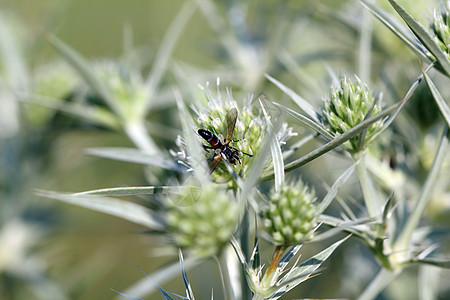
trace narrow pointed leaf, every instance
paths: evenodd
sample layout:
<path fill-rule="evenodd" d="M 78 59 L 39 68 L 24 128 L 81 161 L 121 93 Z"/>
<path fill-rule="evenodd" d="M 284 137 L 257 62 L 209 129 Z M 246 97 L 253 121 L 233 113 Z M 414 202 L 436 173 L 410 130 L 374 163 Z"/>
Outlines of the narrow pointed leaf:
<path fill-rule="evenodd" d="M 158 286 L 158 291 L 162 294 L 165 300 L 176 300 L 167 293 L 169 292 L 167 292 L 163 289 L 159 287 Z"/>
<path fill-rule="evenodd" d="M 387 224 L 388 218 L 389 216 L 392 212 L 397 202 L 395 197 L 394 196 L 394 192 L 392 192 L 389 197 L 383 209 L 383 214 L 382 216 L 383 224 Z"/>
<path fill-rule="evenodd" d="M 427 50 L 411 32 L 405 27 L 378 6 L 374 4 L 370 1 L 364 0 L 359 1 L 377 18 L 389 29 L 401 40 L 418 56 L 422 59 L 428 61 L 430 60 L 427 54 Z"/>
<path fill-rule="evenodd" d="M 270 102 L 274 104 L 274 105 L 280 108 L 281 110 L 286 112 L 293 117 L 303 123 L 307 126 L 321 135 L 328 140 L 332 140 L 334 138 L 333 137 L 321 124 L 316 122 L 305 116 L 291 109 L 276 102 Z"/>
<path fill-rule="evenodd" d="M 393 0 L 388 0 L 392 6 L 406 23 L 415 35 L 431 53 L 435 57 L 446 74 L 450 77 L 450 62 L 447 57 L 447 56 L 434 41 L 433 39 L 424 27 L 413 18 L 397 1 Z"/>
<path fill-rule="evenodd" d="M 273 127 L 268 129 L 264 136 L 264 140 L 260 149 L 256 156 L 252 160 L 252 164 L 248 172 L 247 177 L 245 181 L 244 187 L 241 192 L 241 199 L 247 200 L 257 184 L 261 176 L 262 171 L 266 165 L 267 158 L 269 155 L 270 144 L 274 141 L 271 140 L 276 139 L 276 134 L 281 126 L 281 119 L 277 119 L 274 123 Z M 258 211 L 257 207 L 255 211 Z"/>
<path fill-rule="evenodd" d="M 38 191 L 37 194 L 43 197 L 59 200 L 68 203 L 80 206 L 111 215 L 124 219 L 143 226 L 158 230 L 164 230 L 164 225 L 157 215 L 152 215 L 149 209 L 134 203 L 118 199 L 101 196 L 64 194 L 50 191 Z"/>
<path fill-rule="evenodd" d="M 330 204 L 337 194 L 339 190 L 342 186 L 348 179 L 353 172 L 354 168 L 354 164 L 349 168 L 341 175 L 339 177 L 334 183 L 330 189 L 327 194 L 321 202 L 318 208 L 318 213 L 320 214 L 324 212 L 325 210 Z"/>
<path fill-rule="evenodd" d="M 295 268 L 290 274 L 291 275 L 298 273 L 314 272 L 323 263 L 336 249 L 339 246 L 344 242 L 350 237 L 350 235 L 346 237 L 337 242 L 336 242 L 327 248 L 311 258 L 305 261 Z"/>
<path fill-rule="evenodd" d="M 259 268 L 261 265 L 261 255 L 259 246 L 258 227 L 257 220 L 258 222 L 258 218 L 255 214 L 255 231 L 254 244 L 252 253 L 250 257 L 250 265 L 251 263 L 253 269 L 255 270 Z"/>
<path fill-rule="evenodd" d="M 246 260 L 245 255 L 242 250 L 240 246 L 238 241 L 237 241 L 235 237 L 232 237 L 230 240 L 230 242 L 242 266 L 245 267 L 246 265 Z"/>
<path fill-rule="evenodd" d="M 363 147 L 365 143 L 366 136 L 368 129 L 367 127 L 366 129 L 361 132 L 358 145 L 359 149 L 363 149 Z M 369 117 L 370 117 L 375 106 L 380 100 L 380 97 L 378 97 L 373 103 L 372 105 L 365 115 L 363 120 L 365 120 Z"/>
<path fill-rule="evenodd" d="M 255 243 L 253 251 L 251 258 L 252 267 L 254 270 L 259 268 L 261 265 L 261 258 L 259 246 L 259 242 L 256 236 L 255 237 Z"/>
<path fill-rule="evenodd" d="M 299 107 L 301 109 L 313 120 L 317 123 L 320 123 L 320 115 L 313 106 L 299 95 L 289 88 L 274 78 L 267 74 L 264 76 L 273 83 L 279 88 L 295 102 Z"/>
<path fill-rule="evenodd" d="M 184 298 L 176 294 L 167 292 L 159 286 L 156 286 L 156 287 L 161 294 L 163 295 L 164 299 L 169 300 L 175 300 L 169 295 L 172 294 L 178 296 L 180 298 Z M 152 280 L 149 275 L 145 272 L 139 267 L 139 268 L 141 271 L 147 278 L 151 283 L 152 281 Z"/>
<path fill-rule="evenodd" d="M 281 259 L 277 268 L 281 272 L 284 270 L 291 260 L 298 252 L 302 246 L 303 245 L 296 245 L 288 249 L 288 250 L 283 256 Z"/>
<path fill-rule="evenodd" d="M 429 258 L 426 258 L 422 259 L 415 259 L 411 260 L 411 263 L 415 263 L 424 264 L 430 265 L 442 268 L 450 269 L 450 259 L 441 259 Z"/>
<path fill-rule="evenodd" d="M 279 284 L 281 287 L 278 291 L 285 293 L 292 289 L 302 282 L 308 279 L 310 276 L 302 274 L 311 274 L 317 270 L 322 264 L 335 250 L 339 246 L 346 240 L 350 237 L 348 236 L 335 243 L 329 247 L 318 254 L 309 259 L 297 266 L 291 269 L 291 271 L 281 280 Z M 291 281 L 291 279 L 298 277 L 296 276 L 301 276 L 297 280 Z M 285 285 L 283 283 L 289 283 Z"/>
<path fill-rule="evenodd" d="M 87 154 L 94 155 L 100 157 L 129 162 L 153 166 L 175 171 L 181 172 L 182 171 L 186 171 L 186 166 L 179 164 L 172 159 L 169 159 L 155 154 L 151 154 L 132 148 L 106 147 L 101 148 L 90 148 L 85 150 Z"/>
<path fill-rule="evenodd" d="M 430 199 L 434 187 L 439 177 L 439 174 L 442 167 L 448 154 L 448 148 L 450 132 L 447 124 L 442 131 L 439 147 L 437 150 L 433 163 L 428 173 L 427 178 L 423 186 L 414 208 L 400 234 L 395 247 L 397 249 L 406 249 L 409 245 L 412 236 L 414 231 L 417 227 L 421 218 Z"/>
<path fill-rule="evenodd" d="M 127 294 L 134 295 L 138 295 L 139 297 L 143 297 L 149 294 L 155 290 L 158 286 L 170 281 L 176 276 L 179 276 L 181 269 L 180 262 L 177 260 L 167 265 L 160 268 L 154 272 L 149 275 L 144 273 L 147 277 L 142 279 L 129 288 L 124 292 Z M 184 264 L 185 268 L 189 269 L 196 266 L 203 261 L 192 257 L 184 258 Z"/>
<path fill-rule="evenodd" d="M 120 292 L 113 289 L 110 289 L 114 292 L 122 296 L 128 298 L 126 299 L 139 300 L 143 300 L 145 299 L 130 296 L 126 294 Z"/>
<path fill-rule="evenodd" d="M 309 92 L 313 95 L 317 95 L 322 93 L 323 91 L 321 86 L 317 80 L 311 76 L 311 74 L 306 69 L 301 67 L 298 63 L 286 49 L 281 49 L 277 55 L 280 61 L 289 72 L 295 76 L 297 82 L 302 85 L 302 87 L 312 91 Z"/>
<path fill-rule="evenodd" d="M 48 34 L 47 38 L 49 41 L 61 55 L 65 58 L 67 62 L 75 68 L 75 69 L 85 81 L 92 89 L 95 92 L 103 99 L 114 112 L 120 116 L 120 110 L 117 104 L 113 98 L 112 94 L 108 88 L 100 81 L 92 69 L 92 64 L 90 63 L 83 57 L 72 48 L 59 39 L 55 35 Z"/>
<path fill-rule="evenodd" d="M 313 133 L 305 136 L 294 144 L 284 151 L 283 150 L 283 155 L 284 159 L 288 158 L 297 150 L 307 143 L 314 139 L 315 136 L 317 136 L 317 133 Z"/>
<path fill-rule="evenodd" d="M 369 218 L 363 218 L 353 221 L 345 221 L 339 220 L 339 222 L 338 223 L 334 223 L 334 228 L 328 229 L 324 232 L 317 235 L 313 238 L 313 241 L 316 242 L 322 241 L 330 238 L 342 232 L 346 232 L 352 234 L 356 231 L 356 235 L 361 236 L 360 231 L 358 231 L 358 226 L 365 224 L 371 224 L 372 220 Z M 325 222 L 323 224 L 330 225 Z M 323 215 L 322 214 L 320 218 L 321 220 Z"/>
<path fill-rule="evenodd" d="M 367 228 L 365 229 L 367 230 L 363 230 L 364 227 L 359 226 L 357 227 L 358 224 L 361 224 L 370 223 L 370 219 L 364 218 L 366 219 L 358 219 L 353 221 L 347 221 L 331 216 L 323 214 L 319 216 L 319 221 L 324 224 L 330 227 L 334 228 L 338 228 L 341 226 L 345 227 L 344 228 L 344 232 L 347 232 L 354 235 L 354 236 L 361 237 L 365 231 L 369 231 L 371 229 Z M 350 224 L 355 223 L 354 225 L 350 226 L 345 226 L 350 222 Z"/>
<path fill-rule="evenodd" d="M 272 143 L 270 144 L 271 148 L 272 158 L 272 162 L 274 170 L 275 183 L 275 187 L 276 191 L 279 191 L 284 182 L 285 178 L 284 167 L 284 163 L 280 145 L 277 139 L 272 139 Z"/>
<path fill-rule="evenodd" d="M 442 115 L 447 123 L 447 127 L 448 125 L 450 128 L 450 108 L 441 95 L 433 82 L 426 72 L 423 72 L 424 77 L 427 84 L 440 110 Z"/>
<path fill-rule="evenodd" d="M 100 189 L 88 191 L 77 193 L 71 195 L 77 196 L 88 195 L 111 196 L 126 196 L 139 195 L 158 194 L 162 194 L 175 193 L 179 192 L 182 187 L 174 186 L 140 186 L 136 187 L 124 187 L 110 188 Z"/>
<path fill-rule="evenodd" d="M 375 299 L 377 295 L 379 295 L 397 276 L 400 272 L 393 272 L 385 268 L 381 268 L 376 276 L 365 289 L 362 293 L 357 299 L 358 300 L 366 300 Z"/>
<path fill-rule="evenodd" d="M 204 158 L 203 150 L 196 134 L 196 130 L 192 118 L 187 109 L 180 93 L 178 90 L 174 90 L 174 94 L 176 101 L 178 109 L 180 121 L 182 126 L 183 134 L 185 141 L 190 152 L 191 159 L 190 163 L 198 180 L 202 183 L 206 183 L 210 182 L 209 173 L 209 169 Z"/>
<path fill-rule="evenodd" d="M 419 267 L 418 286 L 418 295 L 419 299 L 423 300 L 427 300 L 438 299 L 439 292 L 440 286 L 440 279 L 444 270 L 431 266 L 423 265 Z"/>
<path fill-rule="evenodd" d="M 375 135 L 378 135 L 385 131 L 395 119 L 398 114 L 403 107 L 413 94 L 415 90 L 419 85 L 419 84 L 423 79 L 423 75 L 421 74 L 414 82 L 411 86 L 402 100 L 398 103 L 393 105 L 389 108 L 387 109 L 393 109 L 392 111 L 392 115 L 390 115 L 388 119 L 384 122 L 384 124 L 377 134 Z M 425 72 L 428 72 L 434 65 L 434 63 L 431 63 L 425 70 Z"/>
<path fill-rule="evenodd" d="M 194 294 L 193 294 L 192 290 L 187 274 L 186 270 L 184 266 L 184 260 L 183 255 L 181 250 L 179 250 L 179 259 L 181 267 L 183 280 L 185 287 L 186 292 L 188 300 L 195 300 Z"/>
<path fill-rule="evenodd" d="M 227 170 L 232 177 L 235 182 L 236 182 L 237 185 L 241 190 L 244 186 L 244 182 L 242 179 L 236 172 L 233 168 L 231 164 L 226 160 L 222 160 L 222 163 L 226 164 L 225 165 Z"/>
<path fill-rule="evenodd" d="M 108 110 L 104 108 L 96 106 L 92 106 L 78 103 L 68 102 L 62 99 L 56 99 L 28 93 L 18 93 L 21 97 L 20 101 L 32 105 L 36 105 L 60 111 L 62 112 L 92 123 L 108 127 L 116 130 L 120 128 L 120 123 L 117 117 Z"/>
<path fill-rule="evenodd" d="M 274 171 L 275 183 L 275 191 L 279 191 L 284 182 L 285 177 L 284 168 L 284 162 L 280 144 L 276 138 L 271 139 L 270 147 L 272 156 L 272 163 Z M 267 113 L 261 101 L 260 100 L 260 104 L 269 128 L 273 130 L 273 125 L 268 114 Z"/>

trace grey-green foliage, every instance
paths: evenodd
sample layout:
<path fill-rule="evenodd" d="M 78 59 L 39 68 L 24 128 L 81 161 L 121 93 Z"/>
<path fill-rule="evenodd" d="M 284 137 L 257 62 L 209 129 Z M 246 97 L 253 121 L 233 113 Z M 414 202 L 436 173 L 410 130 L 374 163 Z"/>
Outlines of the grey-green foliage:
<path fill-rule="evenodd" d="M 181 254 L 177 259 L 186 264 L 181 267 L 173 263 L 154 272 L 145 279 L 152 283 L 142 288 L 131 288 L 121 295 L 144 295 L 157 288 L 166 300 L 181 296 L 169 293 L 159 286 L 181 272 L 188 300 L 194 298 L 185 267 L 192 268 L 211 258 L 218 263 L 224 293 L 231 299 L 235 291 L 245 299 L 277 299 L 306 280 L 316 276 L 318 269 L 346 239 L 318 245 L 310 259 L 299 261 L 300 251 L 304 243 L 323 241 L 345 231 L 368 247 L 381 268 L 380 272 L 360 294 L 360 299 L 373 299 L 408 267 L 418 264 L 448 268 L 450 261 L 433 256 L 432 236 L 424 236 L 421 224 L 427 206 L 434 197 L 445 198 L 448 183 L 444 177 L 448 163 L 448 128 L 450 116 L 446 94 L 431 70 L 436 69 L 448 79 L 450 67 L 448 59 L 448 2 L 437 12 L 430 28 L 423 26 L 395 0 L 388 0 L 407 25 L 402 24 L 371 1 L 360 1 L 423 61 L 431 64 L 424 70 L 414 66 L 415 74 L 407 73 L 409 86 L 391 90 L 384 109 L 375 91 L 384 87 L 379 70 L 375 69 L 366 83 L 344 76 L 327 89 L 329 78 L 338 77 L 330 70 L 325 84 L 320 83 L 319 73 L 304 71 L 315 55 L 305 55 L 297 45 L 311 46 L 298 33 L 302 24 L 286 13 L 275 16 L 284 19 L 272 32 L 268 24 L 256 23 L 250 26 L 252 14 L 258 14 L 266 5 L 232 2 L 223 4 L 225 11 L 211 0 L 188 1 L 167 31 L 151 66 L 129 64 L 128 59 L 112 59 L 105 63 L 95 63 L 52 34 L 47 38 L 80 78 L 47 76 L 52 80 L 36 81 L 34 92 L 20 91 L 26 95 L 22 101 L 55 109 L 95 125 L 114 130 L 126 136 L 137 148 L 90 148 L 87 153 L 101 157 L 145 165 L 146 185 L 103 189 L 71 194 L 39 190 L 39 195 L 109 214 L 135 223 L 164 238 L 156 240 L 172 256 L 179 247 L 188 255 L 185 261 Z M 215 70 L 213 78 L 203 69 L 185 65 L 172 57 L 178 39 L 188 27 L 187 23 L 197 6 L 208 21 L 227 55 L 222 55 L 229 73 Z M 440 112 L 435 121 L 421 132 L 408 149 L 397 147 L 394 154 L 380 151 L 384 147 L 382 138 L 397 139 L 397 145 L 412 132 L 412 128 L 398 128 L 406 106 L 421 81 L 426 83 Z M 313 172 L 316 177 L 340 171 L 334 182 L 321 200 L 316 200 L 309 183 L 289 180 L 305 170 L 304 166 L 314 160 L 324 164 Z M 241 161 L 233 165 L 220 149 L 197 135 L 198 128 L 209 130 L 238 154 Z M 234 82 L 233 91 L 207 85 L 199 92 L 193 92 L 191 79 L 207 77 L 213 81 L 221 73 L 227 82 Z M 177 123 L 175 131 L 179 138 L 168 138 L 170 130 L 156 130 L 151 118 L 163 113 L 166 109 Z M 410 160 L 418 160 L 413 151 L 431 140 L 437 145 L 433 149 L 427 148 L 428 158 L 420 166 L 411 164 Z M 314 84 L 314 99 L 300 96 L 308 84 L 292 83 L 290 71 Z M 341 192 L 356 168 L 362 194 Z M 352 166 L 341 172 L 329 159 L 330 152 L 339 156 Z M 363 23 L 348 22 L 344 25 L 354 33 L 364 32 L 365 38 L 371 33 Z M 308 21 L 326 11 L 320 4 L 301 16 Z M 238 112 L 232 134 L 228 135 L 230 109 Z M 261 252 L 274 250 L 267 267 L 261 259 Z M 400 160 L 398 169 L 386 163 L 386 156 Z M 9 52 L 11 58 L 4 66 L 11 69 L 17 61 L 13 52 Z M 360 199 L 359 209 L 350 208 L 352 197 Z M 256 235 L 252 254 L 248 246 L 252 234 Z M 262 248 L 259 241 L 262 236 L 272 243 Z M 437 288 L 422 289 L 424 293 L 435 294 Z M 315 23 L 320 31 L 331 23 Z M 161 142 L 155 131 L 172 143 Z M 330 58 L 338 59 L 337 51 L 330 51 Z M 350 13 L 335 3 L 341 14 Z M 327 47 L 338 41 L 323 40 Z M 215 169 L 211 170 L 213 160 L 220 161 Z M 27 77 L 20 65 L 15 70 Z M 75 95 L 71 102 L 66 99 L 67 94 Z M 323 106 L 317 105 L 319 99 L 325 99 Z M 359 69 L 371 70 L 367 65 Z M 258 28 L 265 29 L 258 35 Z M 17 81 L 13 72 L 8 73 Z"/>

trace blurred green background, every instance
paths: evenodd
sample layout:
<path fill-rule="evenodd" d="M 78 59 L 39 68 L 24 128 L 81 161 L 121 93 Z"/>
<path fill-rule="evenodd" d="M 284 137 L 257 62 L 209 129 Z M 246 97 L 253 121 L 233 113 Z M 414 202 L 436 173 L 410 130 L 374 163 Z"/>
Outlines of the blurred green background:
<path fill-rule="evenodd" d="M 134 146 L 123 133 L 105 129 L 62 113 L 22 104 L 12 99 L 22 92 L 37 92 L 38 83 L 53 70 L 54 63 L 63 60 L 47 41 L 46 33 L 54 34 L 92 62 L 121 60 L 126 50 L 127 37 L 132 36 L 133 51 L 137 52 L 143 76 L 151 69 L 165 33 L 185 1 L 140 0 L 58 1 L 3 0 L 0 5 L 3 38 L 2 53 L 7 53 L 6 45 L 14 45 L 21 64 L 14 73 L 7 70 L 8 56 L 2 54 L 0 66 L 1 109 L 0 162 L 1 231 L 0 236 L 0 299 L 111 299 L 117 296 L 111 289 L 122 291 L 144 277 L 137 265 L 149 274 L 174 259 L 161 247 L 156 238 L 138 233 L 143 228 L 117 218 L 35 196 L 34 191 L 40 189 L 73 192 L 109 187 L 157 184 L 148 181 L 141 166 L 85 155 L 84 148 Z M 231 34 L 255 49 L 267 49 L 268 54 L 257 58 L 241 59 L 239 53 L 229 49 L 203 11 L 198 8 L 183 30 L 174 48 L 171 61 L 161 84 L 162 90 L 177 86 L 190 102 L 198 85 L 222 77 L 222 86 L 231 86 L 237 98 L 242 99 L 249 93 L 264 94 L 281 102 L 289 102 L 286 96 L 263 78 L 263 71 L 268 73 L 302 94 L 316 106 L 327 93 L 330 82 L 327 65 L 338 73 L 359 73 L 358 57 L 359 23 L 366 12 L 357 1 L 242 1 L 243 15 L 229 10 L 237 1 L 214 1 L 224 20 L 234 15 L 236 24 L 246 24 L 246 32 L 241 32 L 241 27 L 226 26 Z M 353 240 L 337 251 L 319 276 L 295 289 L 286 298 L 325 297 L 351 297 L 360 291 L 378 268 L 366 249 Z M 396 96 L 402 96 L 419 72 L 417 58 L 383 26 L 373 20 L 374 34 L 370 80 L 380 91 L 387 91 L 385 101 L 397 101 Z M 301 176 L 311 183 L 332 182 L 345 168 L 345 163 L 337 156 L 329 155 L 326 159 L 313 162 L 301 170 Z M 210 263 L 188 272 L 198 299 L 206 299 L 213 288 L 218 300 L 220 288 L 215 264 Z M 169 104 L 152 112 L 150 120 L 175 130 L 167 136 L 155 135 L 157 143 L 171 149 L 179 127 L 175 106 Z M 417 299 L 416 293 L 410 287 L 418 270 L 411 269 L 382 297 L 396 299 Z M 426 24 L 425 12 L 431 1 L 422 0 L 407 4 L 409 11 Z M 430 219 L 448 228 L 448 210 L 442 210 L 442 204 L 435 202 L 436 208 Z M 183 294 L 181 275 L 163 287 L 167 290 Z M 305 247 L 304 257 L 317 252 L 321 245 Z M 353 195 L 360 192 L 354 179 L 346 192 Z M 288 59 L 293 59 L 300 68 L 291 69 Z M 161 299 L 160 295 L 152 294 L 145 299 Z M 205 270 L 214 270 L 214 276 L 205 276 Z M 300 134 L 304 132 L 304 127 L 293 125 Z M 244 84 L 240 84 L 246 75 L 253 76 Z M 4 36 L 10 35 L 14 43 L 10 44 Z M 326 191 L 318 187 L 319 195 Z"/>

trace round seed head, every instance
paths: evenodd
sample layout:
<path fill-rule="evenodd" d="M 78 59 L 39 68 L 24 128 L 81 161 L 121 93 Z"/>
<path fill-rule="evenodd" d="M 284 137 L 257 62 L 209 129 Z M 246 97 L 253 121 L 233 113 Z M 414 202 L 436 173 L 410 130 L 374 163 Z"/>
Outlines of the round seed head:
<path fill-rule="evenodd" d="M 318 223 L 317 219 L 318 215 L 314 202 L 315 198 L 315 193 L 311 190 L 300 180 L 284 185 L 277 193 L 274 189 L 269 193 L 270 201 L 267 206 L 263 209 L 262 214 L 263 222 L 265 229 L 269 234 L 275 244 L 282 245 L 293 245 L 302 243 L 312 238 Z"/>

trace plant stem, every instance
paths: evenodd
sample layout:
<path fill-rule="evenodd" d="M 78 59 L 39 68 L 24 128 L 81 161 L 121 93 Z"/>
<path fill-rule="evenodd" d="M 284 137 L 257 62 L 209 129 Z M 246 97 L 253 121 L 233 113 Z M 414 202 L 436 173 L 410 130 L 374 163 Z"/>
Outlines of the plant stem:
<path fill-rule="evenodd" d="M 233 300 L 235 299 L 233 290 L 230 278 L 230 275 L 227 264 L 227 257 L 226 259 L 227 252 L 225 249 L 219 256 L 217 260 L 221 276 L 224 293 L 224 299 L 227 300 Z"/>
<path fill-rule="evenodd" d="M 145 127 L 144 123 L 140 121 L 134 121 L 136 122 L 131 121 L 125 125 L 124 129 L 127 135 L 136 146 L 141 150 L 149 154 L 154 154 L 159 153 L 158 148 L 154 142 L 149 136 Z"/>
<path fill-rule="evenodd" d="M 374 218 L 378 220 L 381 216 L 381 207 L 372 181 L 368 175 L 365 160 L 366 154 L 364 150 L 353 155 L 353 157 L 356 162 L 356 166 L 362 191 L 365 204 L 368 211 L 369 217 Z"/>
<path fill-rule="evenodd" d="M 271 286 L 275 284 L 278 279 L 279 274 L 278 271 L 278 266 L 283 255 L 286 249 L 286 246 L 276 246 L 274 253 L 272 256 L 270 264 L 263 279 L 264 285 Z"/>
<path fill-rule="evenodd" d="M 241 228 L 240 243 L 242 251 L 247 261 L 249 260 L 250 255 L 249 238 L 250 234 L 249 229 L 250 224 L 249 221 L 248 209 L 245 209 L 244 215 L 241 222 Z M 245 273 L 245 268 L 246 267 L 242 266 L 241 271 L 241 275 L 242 281 L 241 285 L 242 289 L 242 299 L 245 300 L 250 300 L 251 298 L 251 294 Z"/>
<path fill-rule="evenodd" d="M 449 133 L 448 126 L 445 126 L 441 135 L 439 148 L 436 153 L 434 161 L 420 195 L 417 200 L 416 205 L 408 219 L 395 245 L 395 250 L 403 251 L 408 248 L 411 237 L 420 220 L 421 217 L 428 203 L 434 186 L 437 181 L 442 165 L 444 164 L 448 148 Z"/>
<path fill-rule="evenodd" d="M 381 268 L 379 272 L 374 279 L 370 284 L 357 299 L 358 300 L 370 300 L 375 298 L 399 273 L 400 272 L 393 272 L 388 270 L 384 268 Z"/>

